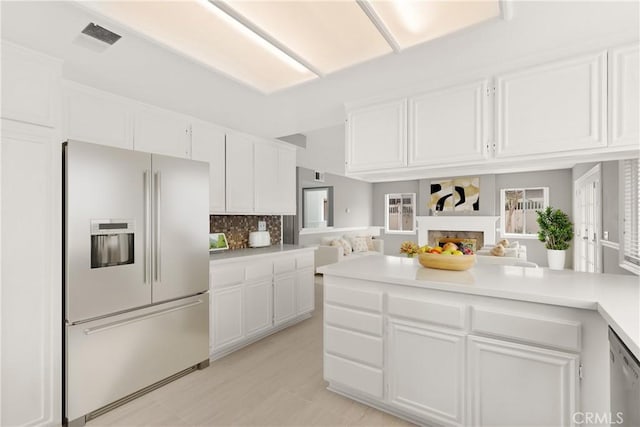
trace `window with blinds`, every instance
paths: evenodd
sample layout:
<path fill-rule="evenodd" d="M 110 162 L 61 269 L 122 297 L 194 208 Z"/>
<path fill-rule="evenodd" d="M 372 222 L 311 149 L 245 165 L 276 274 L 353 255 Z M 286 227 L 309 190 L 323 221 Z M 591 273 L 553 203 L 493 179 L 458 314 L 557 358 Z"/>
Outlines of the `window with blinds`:
<path fill-rule="evenodd" d="M 621 266 L 636 273 L 640 273 L 640 190 L 638 184 L 640 180 L 640 164 L 637 158 L 630 160 L 624 160 L 620 162 L 622 209 L 623 213 L 622 226 L 623 237 L 621 243 Z"/>
<path fill-rule="evenodd" d="M 397 233 L 411 233 L 415 232 L 415 193 L 399 193 L 395 194 L 385 194 L 385 232 L 390 234 Z"/>

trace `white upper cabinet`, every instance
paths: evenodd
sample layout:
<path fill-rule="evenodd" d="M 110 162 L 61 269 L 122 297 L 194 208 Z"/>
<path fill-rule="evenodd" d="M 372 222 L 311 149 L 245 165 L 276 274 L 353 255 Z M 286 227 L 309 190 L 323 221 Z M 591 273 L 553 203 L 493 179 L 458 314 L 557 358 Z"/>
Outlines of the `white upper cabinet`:
<path fill-rule="evenodd" d="M 588 55 L 499 75 L 496 79 L 496 118 L 497 146 L 496 157 L 504 157 L 598 148 L 606 145 L 606 120 L 607 92 L 606 53 Z"/>
<path fill-rule="evenodd" d="M 133 122 L 134 108 L 131 102 L 97 90 L 68 83 L 64 89 L 63 104 L 63 131 L 66 139 L 77 140 L 133 150 Z"/>
<path fill-rule="evenodd" d="M 637 147 L 640 141 L 639 123 L 640 119 L 640 74 L 639 57 L 640 49 L 637 43 L 612 50 L 610 54 L 609 85 L 610 85 L 609 126 L 610 135 L 609 144 L 613 146 L 633 145 Z"/>
<path fill-rule="evenodd" d="M 295 215 L 297 210 L 296 203 L 296 149 L 284 148 L 279 148 L 278 153 L 278 186 L 279 190 L 278 195 L 279 207 L 280 205 L 279 213 L 286 215 Z"/>
<path fill-rule="evenodd" d="M 188 118 L 177 113 L 172 112 L 144 105 L 140 105 L 137 109 L 135 116 L 134 129 L 134 148 L 135 150 L 177 157 L 190 158 L 190 123 Z"/>
<path fill-rule="evenodd" d="M 22 47 L 3 41 L 2 46 L 2 61 L 1 84 L 2 90 L 1 117 L 18 121 L 50 127 L 56 127 L 59 114 L 59 84 L 61 73 L 61 61 L 46 56 Z"/>
<path fill-rule="evenodd" d="M 254 213 L 254 142 L 246 136 L 235 133 L 227 133 L 226 140 L 226 212 L 241 214 Z"/>
<path fill-rule="evenodd" d="M 449 164 L 484 159 L 487 153 L 488 109 L 488 80 L 483 80 L 474 83 L 456 86 L 423 94 L 410 98 L 408 102 L 409 115 L 408 122 L 408 166 L 416 166 Z"/>
<path fill-rule="evenodd" d="M 192 159 L 197 160 L 205 161 L 209 163 L 209 210 L 212 214 L 225 212 L 226 174 L 225 131 L 219 128 L 202 122 L 193 122 L 191 126 L 191 151 Z"/>
<path fill-rule="evenodd" d="M 268 141 L 260 141 L 255 143 L 255 212 L 265 214 L 295 214 L 296 210 L 296 149 L 286 148 Z"/>
<path fill-rule="evenodd" d="M 254 170 L 255 174 L 255 183 L 254 187 L 255 193 L 255 213 L 275 213 L 278 209 L 278 194 L 281 190 L 278 187 L 278 148 L 276 145 L 266 141 L 259 141 L 254 144 L 255 166 Z"/>
<path fill-rule="evenodd" d="M 351 110 L 347 115 L 346 140 L 346 172 L 372 171 L 406 166 L 406 100 L 403 99 Z"/>

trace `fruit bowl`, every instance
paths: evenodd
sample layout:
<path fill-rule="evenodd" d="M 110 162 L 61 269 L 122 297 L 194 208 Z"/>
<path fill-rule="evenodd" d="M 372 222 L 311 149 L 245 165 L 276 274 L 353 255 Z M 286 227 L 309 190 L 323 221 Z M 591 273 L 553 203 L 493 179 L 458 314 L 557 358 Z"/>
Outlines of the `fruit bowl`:
<path fill-rule="evenodd" d="M 424 267 L 438 269 L 460 271 L 469 269 L 475 264 L 476 260 L 475 254 L 471 255 L 448 255 L 429 253 L 422 253 L 418 256 L 420 264 Z"/>

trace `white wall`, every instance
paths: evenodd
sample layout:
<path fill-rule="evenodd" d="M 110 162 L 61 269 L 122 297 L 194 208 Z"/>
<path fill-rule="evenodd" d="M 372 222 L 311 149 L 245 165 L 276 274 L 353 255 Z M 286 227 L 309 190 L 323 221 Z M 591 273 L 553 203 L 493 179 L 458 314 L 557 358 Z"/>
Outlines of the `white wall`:
<path fill-rule="evenodd" d="M 297 150 L 297 166 L 313 170 L 344 176 L 345 172 L 345 128 L 343 124 L 337 126 L 321 129 L 305 133 L 307 139 L 306 144 L 306 148 Z"/>

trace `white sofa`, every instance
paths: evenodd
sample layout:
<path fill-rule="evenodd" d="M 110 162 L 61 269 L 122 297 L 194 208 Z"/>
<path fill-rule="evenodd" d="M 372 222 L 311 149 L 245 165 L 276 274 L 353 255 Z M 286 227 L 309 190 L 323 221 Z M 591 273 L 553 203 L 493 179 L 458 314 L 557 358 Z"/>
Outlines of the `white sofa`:
<path fill-rule="evenodd" d="M 344 248 L 341 246 L 330 246 L 330 242 L 337 239 L 352 237 L 357 236 L 355 235 L 335 236 L 323 237 L 315 252 L 315 265 L 316 269 L 321 266 L 336 263 L 342 261 L 364 256 L 379 255 L 384 253 L 384 240 L 374 238 L 372 239 L 374 250 L 370 250 L 365 252 L 352 252 L 346 255 L 344 253 Z"/>

